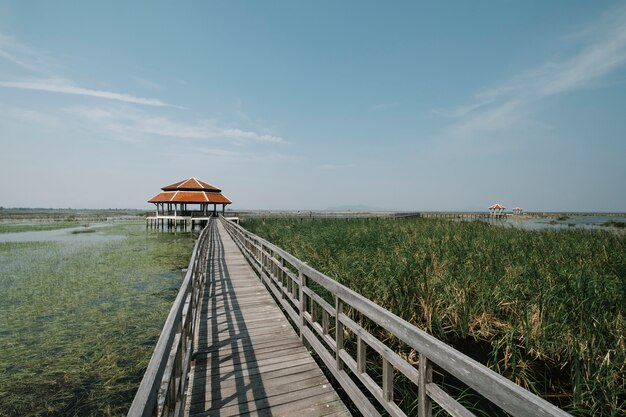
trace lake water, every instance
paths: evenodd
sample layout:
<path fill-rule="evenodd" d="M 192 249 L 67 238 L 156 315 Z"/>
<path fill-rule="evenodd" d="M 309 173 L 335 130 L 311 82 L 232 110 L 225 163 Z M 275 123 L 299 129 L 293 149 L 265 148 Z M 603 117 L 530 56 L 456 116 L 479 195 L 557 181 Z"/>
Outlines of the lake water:
<path fill-rule="evenodd" d="M 604 226 L 608 221 L 622 222 L 626 222 L 626 216 L 610 216 L 588 215 L 576 215 L 574 216 L 568 216 L 567 219 L 560 220 L 556 217 L 536 218 L 529 218 L 511 217 L 504 219 L 500 219 L 486 220 L 488 223 L 501 226 L 522 228 L 528 230 L 555 229 L 577 229 L 598 230 L 617 231 L 622 233 L 626 232 L 625 228 L 619 228 L 611 226 Z"/>
<path fill-rule="evenodd" d="M 53 241 L 71 243 L 75 242 L 88 243 L 95 243 L 111 241 L 122 239 L 125 237 L 118 235 L 114 235 L 101 233 L 97 229 L 108 226 L 104 223 L 90 225 L 88 228 L 83 226 L 70 228 L 52 230 L 36 231 L 31 231 L 8 233 L 0 233 L 0 243 L 7 242 L 20 242 Z M 88 231 L 95 229 L 95 231 Z"/>
<path fill-rule="evenodd" d="M 158 233 L 147 231 L 143 220 L 128 222 L 112 222 L 64 229 L 0 234 L 0 394 L 0 416 L 58 417 L 72 415 L 99 416 L 126 415 L 173 300 L 180 285 L 180 269 L 187 266 L 195 239 L 189 234 Z"/>

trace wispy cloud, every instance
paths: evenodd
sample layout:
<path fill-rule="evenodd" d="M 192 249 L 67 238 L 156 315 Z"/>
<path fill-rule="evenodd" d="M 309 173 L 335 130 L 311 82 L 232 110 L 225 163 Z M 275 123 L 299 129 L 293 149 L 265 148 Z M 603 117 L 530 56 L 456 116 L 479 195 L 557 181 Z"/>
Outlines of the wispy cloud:
<path fill-rule="evenodd" d="M 157 136 L 182 139 L 213 140 L 223 140 L 232 144 L 259 143 L 285 144 L 286 140 L 279 136 L 256 129 L 244 129 L 239 126 L 220 123 L 211 119 L 185 121 L 165 115 L 168 108 L 185 109 L 156 98 L 143 97 L 121 92 L 110 91 L 86 87 L 66 78 L 47 74 L 41 69 L 47 67 L 45 54 L 32 48 L 12 37 L 0 33 L 0 60 L 8 61 L 23 70 L 30 70 L 41 78 L 25 78 L 10 80 L 0 80 L 0 88 L 37 91 L 75 96 L 90 97 L 123 104 L 116 105 L 112 103 L 92 106 L 74 106 L 65 110 L 65 116 L 71 115 L 74 122 L 81 124 L 87 128 L 107 132 L 119 140 L 132 141 L 139 141 L 148 136 Z M 12 120 L 24 120 L 44 117 L 44 113 L 22 111 L 10 113 Z M 160 88 L 158 84 L 142 78 L 133 77 L 137 83 L 153 88 Z M 138 108 L 140 106 L 156 107 L 153 112 Z M 49 112 L 51 120 L 59 116 L 58 111 Z M 187 85 L 185 80 L 175 80 L 180 84 Z"/>
<path fill-rule="evenodd" d="M 193 147 L 187 150 L 194 155 L 211 156 L 226 160 L 249 161 L 285 160 L 292 158 L 289 156 L 284 154 L 271 151 L 267 152 L 258 152 L 244 151 L 240 149 L 232 150 L 217 148 Z"/>
<path fill-rule="evenodd" d="M 96 125 L 108 131 L 130 135 L 138 135 L 159 136 L 186 139 L 221 139 L 231 141 L 246 142 L 287 143 L 284 139 L 278 136 L 235 128 L 222 126 L 213 120 L 202 120 L 190 122 L 176 121 L 166 117 L 149 114 L 132 108 L 98 107 L 77 106 L 66 110 L 71 114 Z"/>
<path fill-rule="evenodd" d="M 234 151 L 223 149 L 215 148 L 195 147 L 191 149 L 188 149 L 196 154 L 198 154 L 223 158 L 232 158 L 241 156 L 241 152 Z"/>
<path fill-rule="evenodd" d="M 24 70 L 41 74 L 47 72 L 47 68 L 51 66 L 49 57 L 43 52 L 29 46 L 10 36 L 0 32 L 0 58 L 11 63 Z"/>
<path fill-rule="evenodd" d="M 0 81 L 0 87 L 4 88 L 19 89 L 42 91 L 65 94 L 85 96 L 114 100 L 128 103 L 152 106 L 161 106 L 175 107 L 157 99 L 139 97 L 123 93 L 119 93 L 86 88 L 74 85 L 71 81 L 62 79 L 42 79 L 38 80 L 6 81 Z"/>
<path fill-rule="evenodd" d="M 148 79 L 141 77 L 133 76 L 135 77 L 131 77 L 131 79 L 141 86 L 154 90 L 158 90 L 162 89 L 162 85 L 158 83 Z"/>
<path fill-rule="evenodd" d="M 22 73 L 26 71 L 40 78 L 34 79 L 0 80 L 0 88 L 20 89 L 91 97 L 119 101 L 127 103 L 149 106 L 168 107 L 178 107 L 164 102 L 160 99 L 140 97 L 125 93 L 101 90 L 79 86 L 74 82 L 54 74 L 52 69 L 56 67 L 50 54 L 39 50 L 28 45 L 13 37 L 0 32 L 0 59 L 9 62 L 20 69 Z M 137 79 L 137 82 L 145 85 L 150 84 L 152 88 L 156 88 L 156 84 L 144 79 Z"/>
<path fill-rule="evenodd" d="M 275 152 L 269 149 L 259 150 L 247 150 L 239 148 L 234 150 L 219 148 L 213 148 L 189 146 L 184 146 L 169 150 L 161 155 L 169 160 L 176 158 L 189 163 L 209 163 L 214 169 L 218 167 L 230 167 L 242 164 L 249 166 L 248 164 L 259 162 L 265 167 L 269 163 L 284 163 L 289 161 L 293 162 L 299 158 L 289 155 Z"/>
<path fill-rule="evenodd" d="M 577 43 L 568 56 L 553 59 L 521 72 L 504 83 L 477 93 L 472 101 L 453 109 L 433 112 L 437 115 L 444 115 L 454 120 L 449 132 L 454 136 L 469 138 L 491 131 L 514 129 L 524 124 L 533 123 L 531 119 L 534 107 L 546 98 L 585 88 L 591 88 L 602 79 L 626 63 L 626 7 L 621 4 L 619 8 L 611 10 L 575 36 L 570 36 L 568 41 Z"/>
<path fill-rule="evenodd" d="M 48 113 L 37 110 L 4 105 L 0 105 L 0 118 L 3 119 L 10 120 L 36 127 L 46 129 L 63 127 L 62 121 L 57 117 Z"/>

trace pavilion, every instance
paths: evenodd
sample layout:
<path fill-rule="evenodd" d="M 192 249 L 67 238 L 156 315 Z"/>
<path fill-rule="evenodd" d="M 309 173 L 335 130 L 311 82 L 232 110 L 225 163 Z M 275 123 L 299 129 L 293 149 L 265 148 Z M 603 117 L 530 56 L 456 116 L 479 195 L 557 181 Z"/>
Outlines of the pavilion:
<path fill-rule="evenodd" d="M 504 211 L 507 208 L 497 202 L 489 207 L 490 212 L 492 217 L 500 218 L 505 216 Z"/>
<path fill-rule="evenodd" d="M 206 223 L 213 216 L 217 216 L 218 208 L 221 204 L 221 212 L 224 213 L 226 205 L 231 204 L 231 200 L 224 196 L 219 188 L 192 177 L 163 187 L 161 192 L 147 201 L 156 205 L 155 215 L 147 218 L 147 225 L 160 227 L 176 228 L 179 224 L 186 228 L 189 222 L 192 228 L 197 224 L 201 225 Z"/>

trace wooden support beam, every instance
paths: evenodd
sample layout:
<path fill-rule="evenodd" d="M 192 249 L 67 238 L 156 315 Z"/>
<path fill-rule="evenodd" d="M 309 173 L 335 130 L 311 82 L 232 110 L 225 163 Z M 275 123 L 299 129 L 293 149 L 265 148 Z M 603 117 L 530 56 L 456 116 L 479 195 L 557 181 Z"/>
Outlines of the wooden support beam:
<path fill-rule="evenodd" d="M 336 346 L 336 369 L 339 371 L 343 370 L 343 361 L 340 356 L 340 351 L 344 349 L 344 333 L 343 324 L 340 319 L 340 317 L 343 313 L 343 308 L 344 302 L 337 296 L 335 300 L 336 320 L 336 330 L 335 334 Z"/>
<path fill-rule="evenodd" d="M 418 402 L 418 417 L 432 417 L 432 402 L 426 391 L 426 387 L 432 380 L 432 367 L 424 354 L 420 353 L 419 358 L 419 371 Z"/>

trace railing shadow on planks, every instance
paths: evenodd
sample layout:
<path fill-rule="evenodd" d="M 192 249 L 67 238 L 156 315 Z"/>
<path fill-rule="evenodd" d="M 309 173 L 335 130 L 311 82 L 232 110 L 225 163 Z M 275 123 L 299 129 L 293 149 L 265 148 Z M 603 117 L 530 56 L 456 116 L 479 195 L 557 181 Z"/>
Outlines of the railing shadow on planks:
<path fill-rule="evenodd" d="M 168 315 L 143 378 L 127 415 L 131 417 L 136 417 L 180 415 L 184 404 L 192 353 L 192 342 L 198 319 L 197 313 L 201 295 L 205 284 L 207 273 L 208 257 L 212 243 L 211 234 L 215 225 L 212 219 L 201 232 L 195 244 L 181 287 Z"/>
<path fill-rule="evenodd" d="M 513 416 L 569 416 L 569 414 L 449 346 L 371 301 L 312 268 L 279 247 L 249 232 L 240 226 L 221 217 L 221 221 L 249 262 L 274 295 L 299 332 L 302 342 L 316 353 L 362 414 L 366 416 L 378 416 L 381 405 L 391 416 L 403 416 L 407 415 L 394 400 L 394 379 L 398 373 L 411 382 L 418 393 L 417 413 L 418 417 L 430 417 L 433 411 L 433 402 L 450 415 L 463 417 L 475 415 L 433 380 L 433 367 L 439 372 L 446 372 L 496 406 L 500 415 L 505 412 Z M 365 320 L 374 324 L 412 349 L 419 356 L 412 364 L 360 324 Z M 382 383 L 368 373 L 372 350 L 382 359 Z M 356 341 L 356 348 L 346 346 L 346 334 Z"/>

